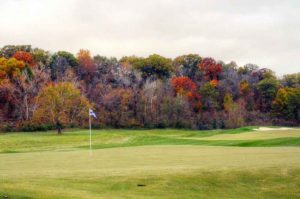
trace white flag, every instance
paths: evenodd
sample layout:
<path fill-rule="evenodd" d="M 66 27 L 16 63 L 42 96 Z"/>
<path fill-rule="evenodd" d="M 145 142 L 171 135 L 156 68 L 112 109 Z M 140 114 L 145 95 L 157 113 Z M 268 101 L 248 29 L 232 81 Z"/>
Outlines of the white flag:
<path fill-rule="evenodd" d="M 95 117 L 93 118 L 97 118 L 95 113 L 94 113 L 92 109 L 89 109 L 89 115 Z"/>

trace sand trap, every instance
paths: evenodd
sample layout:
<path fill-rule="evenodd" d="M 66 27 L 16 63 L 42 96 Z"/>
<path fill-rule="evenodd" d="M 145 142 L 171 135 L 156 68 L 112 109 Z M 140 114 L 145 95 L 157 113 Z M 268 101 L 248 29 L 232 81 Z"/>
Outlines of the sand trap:
<path fill-rule="evenodd" d="M 254 129 L 252 130 L 259 131 L 269 131 L 284 130 L 293 130 L 293 128 L 283 127 L 276 128 L 264 127 L 259 127 L 258 129 Z"/>

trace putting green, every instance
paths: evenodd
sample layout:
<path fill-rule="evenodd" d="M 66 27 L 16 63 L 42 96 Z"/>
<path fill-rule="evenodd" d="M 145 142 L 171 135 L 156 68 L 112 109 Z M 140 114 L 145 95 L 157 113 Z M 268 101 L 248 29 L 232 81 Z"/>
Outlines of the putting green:
<path fill-rule="evenodd" d="M 102 176 L 127 175 L 140 173 L 143 174 L 158 174 L 162 172 L 166 172 L 170 173 L 177 172 L 182 172 L 193 169 L 209 170 L 236 169 L 255 168 L 278 167 L 296 167 L 300 165 L 300 147 L 252 148 L 225 147 L 185 146 L 145 146 L 143 147 L 131 147 L 115 148 L 96 150 L 90 155 L 88 150 L 64 152 L 40 152 L 28 153 L 0 154 L 0 177 L 4 178 L 35 177 L 41 177 L 46 176 L 50 177 L 61 176 Z"/>

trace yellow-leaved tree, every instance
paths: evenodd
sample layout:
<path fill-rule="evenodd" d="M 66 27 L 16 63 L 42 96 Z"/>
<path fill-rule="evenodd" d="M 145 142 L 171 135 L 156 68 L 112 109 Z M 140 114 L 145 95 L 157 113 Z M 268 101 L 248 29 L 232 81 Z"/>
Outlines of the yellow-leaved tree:
<path fill-rule="evenodd" d="M 66 82 L 54 84 L 49 84 L 48 86 L 44 87 L 36 98 L 36 108 L 33 119 L 34 123 L 39 124 L 45 124 L 55 126 L 59 134 L 61 134 L 63 126 L 68 125 L 72 125 L 81 126 L 83 121 L 85 121 L 88 117 L 88 110 L 91 106 L 87 98 L 81 95 L 80 90 L 75 87 L 72 83 Z"/>
<path fill-rule="evenodd" d="M 228 128 L 235 128 L 240 127 L 244 125 L 245 102 L 242 100 L 237 101 L 239 102 L 234 102 L 231 95 L 230 94 L 226 94 L 224 97 L 224 103 L 223 103 L 226 116 L 225 125 Z"/>

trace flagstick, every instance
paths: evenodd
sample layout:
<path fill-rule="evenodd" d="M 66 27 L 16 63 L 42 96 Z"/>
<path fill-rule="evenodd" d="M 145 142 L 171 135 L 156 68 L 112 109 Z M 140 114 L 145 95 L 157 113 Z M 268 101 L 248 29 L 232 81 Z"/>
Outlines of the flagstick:
<path fill-rule="evenodd" d="M 91 117 L 89 112 L 89 123 L 90 137 L 90 155 L 92 155 L 92 137 L 91 124 Z"/>

